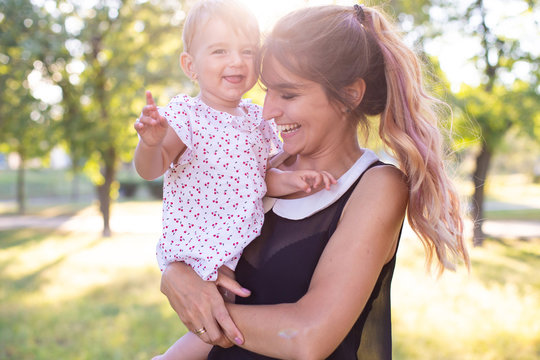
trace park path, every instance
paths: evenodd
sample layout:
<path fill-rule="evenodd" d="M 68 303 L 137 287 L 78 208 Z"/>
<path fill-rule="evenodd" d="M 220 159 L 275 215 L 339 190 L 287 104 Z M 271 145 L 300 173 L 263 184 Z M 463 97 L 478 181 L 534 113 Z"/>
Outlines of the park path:
<path fill-rule="evenodd" d="M 73 215 L 46 216 L 28 215 L 0 215 L 0 230 L 10 229 L 31 228 L 48 228 L 57 229 L 62 231 L 81 232 L 101 232 L 103 225 L 103 221 L 101 216 L 95 207 L 91 206 Z M 110 222 L 112 231 L 116 233 L 155 233 L 159 234 L 161 227 L 161 216 L 160 205 L 154 205 L 142 212 L 132 211 L 122 211 L 116 212 L 113 210 Z"/>
<path fill-rule="evenodd" d="M 14 215 L 8 215 L 0 216 L 0 230 L 23 228 L 54 228 L 65 231 L 99 232 L 102 228 L 102 220 L 100 214 L 92 206 L 72 216 L 54 216 L 50 217 L 27 215 L 20 216 Z M 160 233 L 160 207 L 155 205 L 151 209 L 147 209 L 143 212 L 123 212 L 113 213 L 111 220 L 111 228 L 114 233 Z M 484 231 L 488 236 L 504 238 L 513 238 L 524 239 L 540 238 L 540 219 L 536 220 L 487 220 L 484 224 Z M 503 203 L 495 203 L 488 206 L 498 209 L 514 209 Z M 471 223 L 469 220 L 466 224 L 466 233 L 471 233 Z"/>

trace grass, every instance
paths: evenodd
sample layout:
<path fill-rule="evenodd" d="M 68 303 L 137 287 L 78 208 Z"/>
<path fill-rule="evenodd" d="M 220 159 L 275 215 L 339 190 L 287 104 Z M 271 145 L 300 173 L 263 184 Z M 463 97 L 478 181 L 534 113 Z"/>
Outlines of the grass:
<path fill-rule="evenodd" d="M 159 225 L 159 202 L 118 202 L 113 209 L 113 229 L 117 229 L 112 238 L 100 238 L 100 227 L 91 227 L 99 217 L 95 206 L 77 210 L 72 218 L 54 229 L 28 228 L 0 231 L 0 359 L 147 359 L 164 350 L 186 331 L 159 291 L 159 275 L 153 253 Z M 425 273 L 423 249 L 409 232 L 405 232 L 399 251 L 393 286 L 394 359 L 480 359 L 537 359 L 540 354 L 540 279 L 536 274 L 540 264 L 540 238 L 523 241 L 508 239 L 488 239 L 484 247 L 471 249 L 473 267 L 470 275 L 462 267 L 457 273 L 447 272 L 438 281 Z M 68 210 L 60 206 L 51 208 L 43 214 L 66 214 Z M 89 227 L 81 229 L 76 226 L 77 221 Z"/>
<path fill-rule="evenodd" d="M 113 237 L 106 239 L 100 238 L 101 222 L 95 201 L 90 196 L 75 203 L 69 200 L 69 176 L 60 171 L 32 171 L 28 177 L 29 200 L 28 211 L 32 217 L 58 219 L 58 225 L 52 229 L 31 227 L 0 231 L 0 359 L 148 359 L 164 350 L 186 330 L 159 291 L 159 274 L 154 257 L 154 246 L 159 230 L 160 201 L 153 201 L 147 192 L 138 192 L 135 201 L 121 197 L 113 207 L 112 218 Z M 507 359 L 530 360 L 540 358 L 540 278 L 537 273 L 540 266 L 540 237 L 523 239 L 505 238 L 488 238 L 483 248 L 471 248 L 472 268 L 470 275 L 462 268 L 455 273 L 447 272 L 439 280 L 425 273 L 423 248 L 410 232 L 406 231 L 400 246 L 392 293 L 394 359 L 491 360 Z M 521 175 L 492 178 L 487 187 L 488 201 L 520 206 L 511 209 L 485 211 L 487 220 L 540 220 L 540 184 L 528 184 Z M 16 210 L 11 189 L 14 175 L 2 172 L 0 178 L 0 216 L 9 219 Z"/>
<path fill-rule="evenodd" d="M 156 234 L 151 232 L 120 232 L 107 239 L 100 238 L 100 230 L 80 232 L 66 230 L 70 226 L 52 229 L 29 228 L 0 231 L 0 341 L 0 359 L 146 359 L 165 350 L 185 329 L 159 291 L 159 274 L 153 257 Z M 124 213 L 128 216 L 141 207 L 125 202 L 114 209 L 119 217 Z M 146 204 L 150 216 L 159 215 L 159 203 Z M 84 209 L 81 220 L 95 218 L 95 209 Z"/>
<path fill-rule="evenodd" d="M 448 272 L 438 279 L 425 275 L 422 260 L 423 250 L 413 238 L 404 238 L 400 247 L 397 266 L 393 284 L 393 297 L 394 351 L 396 359 L 469 359 L 473 360 L 510 359 L 531 360 L 540 358 L 540 279 L 537 274 L 540 263 L 540 238 L 523 241 L 508 239 L 488 239 L 483 248 L 471 248 L 472 268 L 470 275 L 462 268 L 457 273 Z"/>

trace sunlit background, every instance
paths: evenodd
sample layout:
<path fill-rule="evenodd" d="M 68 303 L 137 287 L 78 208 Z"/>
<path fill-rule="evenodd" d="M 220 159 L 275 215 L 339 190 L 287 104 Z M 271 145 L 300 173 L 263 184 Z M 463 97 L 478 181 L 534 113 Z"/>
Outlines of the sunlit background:
<path fill-rule="evenodd" d="M 161 182 L 141 180 L 130 165 L 137 137 L 131 126 L 144 103 L 144 90 L 151 89 L 160 105 L 180 91 L 196 95 L 197 89 L 180 71 L 177 58 L 181 50 L 181 26 L 191 0 L 0 0 L 0 359 L 147 359 L 163 350 L 186 331 L 159 290 L 159 275 L 153 250 L 160 230 Z M 540 6 L 536 0 L 385 0 L 382 6 L 396 20 L 407 42 L 425 57 L 430 90 L 450 104 L 452 111 L 440 122 L 447 136 L 448 169 L 456 181 L 467 217 L 466 233 L 473 263 L 471 275 L 462 267 L 437 279 L 425 272 L 423 251 L 417 238 L 407 227 L 400 245 L 392 295 L 394 359 L 481 359 L 539 359 L 540 353 L 540 189 Z M 352 6 L 354 1 L 275 0 L 261 1 L 240 0 L 256 14 L 265 33 L 280 16 L 300 7 L 333 3 Z M 480 221 L 473 222 L 474 204 L 482 204 Z M 261 104 L 264 95 L 256 91 L 248 94 Z M 479 234 L 474 232 L 473 223 L 481 223 Z"/>

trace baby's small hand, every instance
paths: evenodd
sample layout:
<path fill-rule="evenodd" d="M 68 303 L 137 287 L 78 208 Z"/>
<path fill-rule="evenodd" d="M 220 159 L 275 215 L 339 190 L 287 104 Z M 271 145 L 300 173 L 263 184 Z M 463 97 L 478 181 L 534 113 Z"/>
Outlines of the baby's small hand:
<path fill-rule="evenodd" d="M 331 185 L 337 183 L 336 179 L 329 173 L 325 171 L 305 170 L 296 171 L 299 177 L 303 182 L 300 189 L 308 193 L 309 193 L 313 190 L 315 190 L 322 186 L 327 190 L 330 190 Z"/>
<path fill-rule="evenodd" d="M 155 146 L 160 144 L 163 140 L 167 132 L 168 124 L 166 119 L 160 115 L 154 101 L 150 91 L 146 91 L 146 106 L 144 106 L 140 118 L 135 122 L 134 127 L 143 142 L 149 146 Z"/>

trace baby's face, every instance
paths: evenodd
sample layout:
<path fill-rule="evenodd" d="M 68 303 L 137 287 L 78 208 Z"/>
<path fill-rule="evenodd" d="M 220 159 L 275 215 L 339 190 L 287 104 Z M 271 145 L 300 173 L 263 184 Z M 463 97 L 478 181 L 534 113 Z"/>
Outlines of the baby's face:
<path fill-rule="evenodd" d="M 220 19 L 211 19 L 198 30 L 193 39 L 190 53 L 193 63 L 193 70 L 197 77 L 203 99 L 207 104 L 217 109 L 236 107 L 244 93 L 253 87 L 257 79 L 255 65 L 258 48 L 247 36 L 228 25 Z"/>

